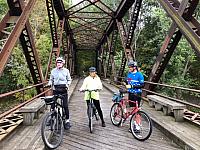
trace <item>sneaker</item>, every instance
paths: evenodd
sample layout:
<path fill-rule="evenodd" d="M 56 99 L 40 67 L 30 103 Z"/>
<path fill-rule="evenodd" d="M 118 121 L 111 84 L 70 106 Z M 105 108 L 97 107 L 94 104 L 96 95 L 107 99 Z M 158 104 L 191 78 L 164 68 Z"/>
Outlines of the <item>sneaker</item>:
<path fill-rule="evenodd" d="M 102 122 L 102 127 L 106 127 L 105 122 Z"/>
<path fill-rule="evenodd" d="M 70 123 L 71 122 L 67 122 L 64 124 L 64 128 L 67 130 L 69 130 L 71 126 Z"/>
<path fill-rule="evenodd" d="M 134 132 L 135 133 L 140 133 L 140 124 L 139 126 L 136 122 L 134 125 L 134 130 L 133 128 Z"/>

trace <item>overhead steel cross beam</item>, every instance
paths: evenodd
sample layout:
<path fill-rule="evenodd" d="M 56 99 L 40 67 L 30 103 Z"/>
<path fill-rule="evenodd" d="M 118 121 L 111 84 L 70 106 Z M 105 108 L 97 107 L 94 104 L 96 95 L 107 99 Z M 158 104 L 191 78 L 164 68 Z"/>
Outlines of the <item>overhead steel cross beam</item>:
<path fill-rule="evenodd" d="M 84 24 L 83 24 L 76 21 L 79 25 L 80 24 L 80 26 L 74 28 L 71 30 L 75 31 L 75 29 L 85 26 L 90 27 L 88 25 L 93 25 L 91 27 L 97 27 L 97 29 L 99 24 L 92 24 L 98 21 L 100 19 L 96 19 L 92 21 L 90 21 L 90 22 L 83 19 L 83 18 L 78 17 L 75 19 L 79 19 L 84 22 L 86 23 Z M 71 20 L 73 21 L 74 20 L 70 19 Z M 105 22 L 104 22 L 102 23 L 107 23 Z M 100 24 L 102 24 L 101 22 Z M 103 18 L 102 17 L 102 19 L 103 19 Z M 103 32 L 103 31 L 102 30 L 102 32 Z"/>
<path fill-rule="evenodd" d="M 28 19 L 29 15 L 32 10 L 36 0 L 32 0 L 28 1 L 28 2 L 22 11 L 20 12 L 19 8 L 20 8 L 19 1 L 13 2 L 12 0 L 9 0 L 8 3 L 12 3 L 13 4 L 9 4 L 16 10 L 9 10 L 10 12 L 10 14 L 5 16 L 6 17 L 0 24 L 0 30 L 2 33 L 5 27 L 6 27 L 6 23 L 8 23 L 9 19 L 13 18 L 16 18 L 16 20 L 16 24 L 15 24 L 13 29 L 12 30 L 1 51 L 0 56 L 0 62 L 1 60 L 0 67 L 0 76 L 1 76 L 5 66 L 7 62 L 9 57 L 10 57 L 12 50 L 14 47 Z M 15 11 L 18 17 L 17 18 L 16 17 L 14 14 Z M 17 7 L 16 9 L 15 5 L 18 5 L 19 5 L 19 7 Z M 18 4 L 16 3 L 18 2 Z"/>
<path fill-rule="evenodd" d="M 68 20 L 72 20 L 71 21 L 78 24 L 87 28 L 89 28 L 96 31 L 101 32 L 102 32 L 102 30 L 98 28 L 96 28 L 96 25 L 90 26 L 87 24 L 83 24 L 77 21 L 70 19 Z"/>
<path fill-rule="evenodd" d="M 134 0 L 122 0 L 119 6 L 114 14 L 114 17 L 112 18 L 116 18 L 114 19 L 111 19 L 107 27 L 106 28 L 104 35 L 102 36 L 98 46 L 97 45 L 97 49 L 100 49 L 101 45 L 103 44 L 106 39 L 114 29 L 116 26 L 116 19 L 118 20 L 121 21 L 122 19 L 125 15 L 125 14 L 133 4 L 136 1 Z"/>
<path fill-rule="evenodd" d="M 102 2 L 99 0 L 97 0 L 93 2 L 90 1 L 92 0 L 88 0 L 86 1 L 90 2 L 90 4 L 94 5 L 94 6 L 102 11 L 108 15 L 112 17 L 113 17 L 113 12 L 114 14 L 113 10 L 106 5 Z M 105 8 L 109 8 L 110 11 L 111 9 L 111 13 L 110 13 L 106 11 L 102 8 L 98 6 L 96 6 L 98 5 L 94 3 L 98 3 L 99 1 L 102 5 L 103 3 L 103 5 Z"/>
<path fill-rule="evenodd" d="M 75 5 L 71 7 L 65 11 L 65 14 L 68 18 L 71 14 L 72 15 L 88 7 L 96 3 L 97 1 L 91 3 L 83 7 L 78 9 L 78 10 L 72 12 L 68 11 L 73 8 L 86 1 L 87 1 L 89 0 L 84 0 L 82 1 L 76 5 Z"/>

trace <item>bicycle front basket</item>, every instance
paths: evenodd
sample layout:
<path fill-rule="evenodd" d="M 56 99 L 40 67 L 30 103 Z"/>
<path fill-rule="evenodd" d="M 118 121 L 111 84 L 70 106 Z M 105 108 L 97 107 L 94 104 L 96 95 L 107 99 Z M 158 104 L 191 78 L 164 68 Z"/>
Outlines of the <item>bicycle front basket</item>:
<path fill-rule="evenodd" d="M 120 102 L 122 98 L 121 94 L 119 93 L 114 93 L 113 98 L 112 96 L 112 101 L 115 102 Z"/>
<path fill-rule="evenodd" d="M 55 97 L 53 96 L 47 96 L 44 98 L 46 105 L 50 105 L 54 103 L 55 101 Z"/>

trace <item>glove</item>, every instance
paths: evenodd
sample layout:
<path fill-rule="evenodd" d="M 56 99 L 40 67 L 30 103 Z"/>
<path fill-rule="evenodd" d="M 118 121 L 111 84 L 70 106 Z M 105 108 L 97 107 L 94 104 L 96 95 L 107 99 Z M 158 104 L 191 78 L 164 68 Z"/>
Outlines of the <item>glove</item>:
<path fill-rule="evenodd" d="M 130 86 L 132 85 L 127 84 L 129 85 L 126 85 L 126 87 L 127 89 L 132 87 Z"/>

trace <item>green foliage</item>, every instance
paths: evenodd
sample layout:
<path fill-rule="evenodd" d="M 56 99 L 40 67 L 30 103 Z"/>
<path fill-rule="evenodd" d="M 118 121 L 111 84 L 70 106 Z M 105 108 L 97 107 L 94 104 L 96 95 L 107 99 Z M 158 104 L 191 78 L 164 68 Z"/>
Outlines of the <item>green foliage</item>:
<path fill-rule="evenodd" d="M 0 21 L 6 13 L 8 9 L 8 8 L 7 4 L 5 0 L 0 0 Z"/>
<path fill-rule="evenodd" d="M 86 73 L 88 72 L 88 68 L 92 66 L 95 66 L 95 58 L 96 56 L 95 51 L 78 51 L 77 56 L 78 60 L 77 64 L 79 65 L 77 65 L 78 71 L 78 75 L 82 75 L 84 70 L 85 74 Z"/>

